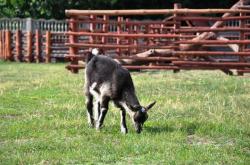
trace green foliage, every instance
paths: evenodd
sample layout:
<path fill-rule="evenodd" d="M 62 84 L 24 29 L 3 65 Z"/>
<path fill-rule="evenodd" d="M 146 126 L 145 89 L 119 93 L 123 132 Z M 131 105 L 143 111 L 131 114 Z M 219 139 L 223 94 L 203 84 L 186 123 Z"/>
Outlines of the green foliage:
<path fill-rule="evenodd" d="M 182 3 L 184 7 L 195 8 L 227 8 L 231 6 L 234 2 L 230 0 L 219 1 L 203 0 L 143 0 L 135 0 L 137 1 L 131 0 L 86 0 L 82 1 L 68 0 L 0 0 L 0 17 L 21 17 L 44 18 L 50 18 L 61 19 L 65 18 L 65 9 L 126 9 L 159 8 L 173 8 L 173 3 L 178 2 Z"/>
<path fill-rule="evenodd" d="M 182 71 L 176 75 L 169 71 L 132 73 L 138 96 L 143 105 L 157 99 L 157 103 L 150 113 L 143 132 L 139 135 L 135 133 L 129 118 L 127 119 L 129 130 L 128 135 L 121 135 L 120 130 L 120 121 L 119 110 L 111 105 L 104 124 L 104 128 L 99 132 L 88 127 L 83 94 L 83 71 L 76 75 L 69 72 L 65 69 L 65 64 L 36 64 L 6 63 L 0 62 L 0 164 L 124 164 L 249 164 L 250 160 L 250 112 L 250 82 L 249 75 L 242 77 L 228 76 L 218 71 Z"/>

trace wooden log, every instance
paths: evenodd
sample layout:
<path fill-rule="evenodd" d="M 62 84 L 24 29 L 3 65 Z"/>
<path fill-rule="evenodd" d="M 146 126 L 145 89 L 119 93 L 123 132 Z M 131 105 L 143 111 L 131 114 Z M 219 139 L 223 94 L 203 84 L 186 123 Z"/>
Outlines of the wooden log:
<path fill-rule="evenodd" d="M 126 10 L 65 10 L 66 16 L 75 17 L 79 17 L 89 15 L 110 15 L 114 16 L 133 15 L 159 15 L 164 14 L 162 15 L 171 14 L 208 14 L 227 13 L 250 13 L 250 11 L 249 10 L 237 9 L 232 8 L 230 9 L 146 9 Z"/>
<path fill-rule="evenodd" d="M 50 63 L 51 61 L 51 35 L 50 31 L 46 31 L 46 42 L 45 55 L 46 53 L 45 61 L 46 63 Z"/>
<path fill-rule="evenodd" d="M 230 44 L 226 45 L 228 46 L 235 52 L 239 52 L 239 46 L 236 44 Z M 215 39 L 222 41 L 228 41 L 230 40 L 221 36 L 219 36 Z"/>
<path fill-rule="evenodd" d="M 15 48 L 16 50 L 15 61 L 19 61 L 18 62 L 22 61 L 22 57 L 21 46 L 22 41 L 21 43 L 21 31 L 20 30 L 16 30 L 15 36 L 16 34 Z"/>

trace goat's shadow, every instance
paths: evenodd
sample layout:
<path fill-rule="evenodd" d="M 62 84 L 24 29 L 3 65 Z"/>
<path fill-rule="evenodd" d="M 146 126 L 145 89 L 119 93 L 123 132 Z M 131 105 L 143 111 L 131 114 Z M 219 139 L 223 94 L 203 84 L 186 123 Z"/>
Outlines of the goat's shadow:
<path fill-rule="evenodd" d="M 146 132 L 154 134 L 163 133 L 170 132 L 168 133 L 173 132 L 177 130 L 173 127 L 167 125 L 165 126 L 146 126 L 144 127 L 144 131 L 146 131 Z"/>
<path fill-rule="evenodd" d="M 189 135 L 191 135 L 195 133 L 196 131 L 200 126 L 200 124 L 198 123 L 184 123 L 182 127 L 176 127 L 174 124 L 173 126 L 167 125 L 151 126 L 146 126 L 144 127 L 144 131 L 145 131 L 152 134 L 167 133 L 167 132 L 169 133 L 177 131 L 185 132 Z"/>

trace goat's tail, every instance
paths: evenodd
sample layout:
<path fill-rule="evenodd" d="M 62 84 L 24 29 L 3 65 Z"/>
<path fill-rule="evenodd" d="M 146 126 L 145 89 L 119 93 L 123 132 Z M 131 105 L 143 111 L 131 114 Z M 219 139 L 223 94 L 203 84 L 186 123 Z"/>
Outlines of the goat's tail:
<path fill-rule="evenodd" d="M 85 58 L 85 62 L 87 63 L 95 56 L 99 54 L 99 49 L 95 48 L 94 49 L 93 48 L 91 52 L 87 52 L 87 54 Z"/>

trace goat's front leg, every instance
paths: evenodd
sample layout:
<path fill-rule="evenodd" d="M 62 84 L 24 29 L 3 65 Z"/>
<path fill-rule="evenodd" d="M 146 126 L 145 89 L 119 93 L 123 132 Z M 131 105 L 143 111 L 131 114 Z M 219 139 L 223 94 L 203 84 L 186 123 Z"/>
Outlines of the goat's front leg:
<path fill-rule="evenodd" d="M 126 112 L 122 107 L 120 112 L 121 118 L 121 132 L 125 134 L 128 132 L 127 126 L 126 123 Z"/>
<path fill-rule="evenodd" d="M 93 96 L 90 94 L 88 94 L 86 98 L 87 113 L 88 117 L 88 122 L 91 127 L 94 127 L 94 123 L 93 112 Z"/>
<path fill-rule="evenodd" d="M 100 107 L 101 109 L 98 120 L 96 124 L 96 129 L 99 130 L 103 124 L 106 114 L 107 113 L 109 104 L 110 98 L 106 96 L 102 96 L 104 97 L 101 97 L 100 102 Z"/>
<path fill-rule="evenodd" d="M 122 106 L 118 101 L 114 101 L 114 103 L 119 109 L 120 107 L 121 124 L 120 122 L 121 132 L 125 134 L 128 132 L 128 131 L 126 123 L 126 112 L 124 108 Z"/>

